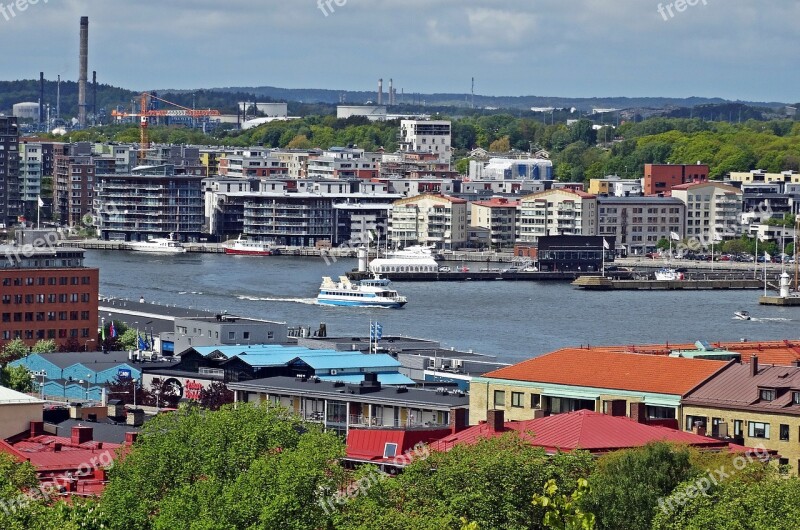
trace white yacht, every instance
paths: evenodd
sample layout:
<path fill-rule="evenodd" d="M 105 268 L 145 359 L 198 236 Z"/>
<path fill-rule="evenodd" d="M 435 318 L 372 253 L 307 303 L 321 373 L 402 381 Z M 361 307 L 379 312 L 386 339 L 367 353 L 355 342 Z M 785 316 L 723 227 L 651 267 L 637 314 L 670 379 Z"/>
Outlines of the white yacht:
<path fill-rule="evenodd" d="M 678 272 L 674 269 L 668 268 L 663 268 L 655 272 L 655 279 L 661 281 L 679 281 L 684 279 L 684 274 Z"/>
<path fill-rule="evenodd" d="M 274 252 L 271 243 L 255 241 L 247 238 L 244 238 L 240 235 L 236 240 L 228 241 L 224 244 L 224 253 L 232 255 L 268 256 L 272 255 Z"/>
<path fill-rule="evenodd" d="M 375 274 L 413 272 L 438 272 L 439 268 L 438 264 L 433 256 L 433 249 L 429 247 L 418 246 L 414 245 L 404 249 L 387 252 L 385 257 L 374 259 L 369 264 L 369 271 Z"/>
<path fill-rule="evenodd" d="M 147 241 L 133 242 L 128 243 L 130 250 L 142 252 L 168 254 L 178 254 L 188 252 L 181 242 L 174 238 L 174 234 L 170 234 L 170 238 L 154 238 Z"/>
<path fill-rule="evenodd" d="M 371 307 L 402 308 L 407 302 L 406 297 L 399 295 L 395 290 L 387 288 L 388 280 L 377 277 L 359 282 L 351 282 L 346 276 L 340 276 L 338 282 L 333 281 L 330 277 L 324 277 L 320 287 L 317 299 L 318 304 L 340 306 Z"/>

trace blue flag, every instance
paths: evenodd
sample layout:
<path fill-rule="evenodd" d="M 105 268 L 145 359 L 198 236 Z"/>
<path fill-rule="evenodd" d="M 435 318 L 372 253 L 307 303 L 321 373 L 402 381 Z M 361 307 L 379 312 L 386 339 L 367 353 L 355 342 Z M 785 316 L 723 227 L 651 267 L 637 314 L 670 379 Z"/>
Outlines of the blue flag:
<path fill-rule="evenodd" d="M 137 331 L 138 345 L 138 349 L 143 350 L 147 349 L 147 345 L 145 341 L 144 341 L 141 336 Z"/>
<path fill-rule="evenodd" d="M 382 336 L 382 325 L 376 321 L 375 326 L 376 330 L 375 331 L 375 340 L 377 341 L 381 340 Z"/>

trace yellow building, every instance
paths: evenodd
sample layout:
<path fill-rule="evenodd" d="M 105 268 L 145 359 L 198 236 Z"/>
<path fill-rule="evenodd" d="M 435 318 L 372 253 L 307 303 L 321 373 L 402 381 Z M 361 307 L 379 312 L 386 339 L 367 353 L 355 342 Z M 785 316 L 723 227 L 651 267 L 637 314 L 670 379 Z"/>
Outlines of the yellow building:
<path fill-rule="evenodd" d="M 724 361 L 693 359 L 678 357 L 580 349 L 561 350 L 474 378 L 470 385 L 470 425 L 486 420 L 488 410 L 501 409 L 508 420 L 528 420 L 537 417 L 585 409 L 616 415 L 631 415 L 643 419 L 675 420 L 675 427 L 682 423 L 681 399 L 684 395 L 727 365 Z"/>
<path fill-rule="evenodd" d="M 733 363 L 706 382 L 686 395 L 683 401 L 684 420 L 681 427 L 686 431 L 705 432 L 714 437 L 733 439 L 736 443 L 750 447 L 762 446 L 778 452 L 781 464 L 788 465 L 795 475 L 800 468 L 800 366 L 767 366 L 759 366 L 758 357 L 754 356 L 749 364 Z"/>
<path fill-rule="evenodd" d="M 467 238 L 467 201 L 445 195 L 427 194 L 423 194 L 398 200 L 393 203 L 389 230 L 390 238 L 395 245 L 405 246 L 417 244 L 433 246 L 438 249 L 456 249 L 463 245 Z"/>
<path fill-rule="evenodd" d="M 745 183 L 800 183 L 800 173 L 792 171 L 786 171 L 779 173 L 770 173 L 760 170 L 755 170 L 748 172 L 732 172 L 729 178 L 733 181 Z"/>

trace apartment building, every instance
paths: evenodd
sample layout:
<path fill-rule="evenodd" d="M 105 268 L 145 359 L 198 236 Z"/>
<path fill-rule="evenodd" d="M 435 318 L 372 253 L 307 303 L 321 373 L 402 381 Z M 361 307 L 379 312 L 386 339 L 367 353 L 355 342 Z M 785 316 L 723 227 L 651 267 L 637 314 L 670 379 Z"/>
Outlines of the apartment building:
<path fill-rule="evenodd" d="M 603 236 L 612 248 L 622 250 L 629 255 L 641 255 L 654 250 L 661 239 L 669 239 L 671 233 L 677 234 L 682 240 L 685 233 L 686 206 L 679 198 L 651 196 L 645 197 L 620 197 L 604 196 L 598 198 L 598 235 Z"/>
<path fill-rule="evenodd" d="M 17 222 L 17 217 L 20 213 L 20 209 L 19 154 L 18 146 L 19 142 L 19 133 L 17 119 L 13 117 L 0 117 L 0 224 L 8 226 Z"/>
<path fill-rule="evenodd" d="M 785 171 L 778 173 L 770 173 L 760 169 L 756 169 L 749 172 L 730 172 L 730 180 L 745 183 L 773 183 L 800 184 L 800 173 L 793 171 Z"/>
<path fill-rule="evenodd" d="M 20 164 L 20 198 L 22 205 L 22 214 L 28 219 L 36 219 L 38 204 L 38 199 L 42 194 L 42 181 L 44 177 L 53 177 L 55 168 L 55 156 L 54 151 L 56 143 L 47 141 L 43 141 L 33 138 L 24 138 L 19 141 Z"/>
<path fill-rule="evenodd" d="M 172 234 L 181 241 L 198 241 L 203 233 L 204 215 L 202 176 L 175 173 L 175 167 L 171 165 L 141 167 L 126 175 L 97 175 L 95 209 L 98 220 L 98 228 L 102 239 L 124 241 L 145 241 L 151 238 L 166 238 Z"/>
<path fill-rule="evenodd" d="M 23 247 L 5 245 L 0 248 L 5 258 L 0 263 L 0 281 L 2 285 L 2 297 L 0 325 L 0 346 L 14 339 L 21 339 L 31 347 L 39 340 L 53 339 L 60 345 L 68 345 L 77 349 L 93 349 L 97 348 L 99 269 L 84 267 L 84 250 L 49 248 L 28 245 Z"/>
<path fill-rule="evenodd" d="M 267 150 L 245 150 L 230 154 L 226 154 L 219 159 L 217 169 L 218 173 L 221 177 L 238 178 L 254 178 L 258 177 L 271 178 L 288 178 L 288 169 L 284 162 L 276 157 L 273 157 Z"/>
<path fill-rule="evenodd" d="M 520 242 L 536 243 L 541 236 L 554 235 L 597 235 L 597 198 L 593 195 L 578 191 L 566 189 L 553 189 L 525 196 L 520 199 L 517 234 Z"/>
<path fill-rule="evenodd" d="M 553 164 L 551 160 L 531 158 L 523 159 L 501 158 L 491 158 L 487 163 L 477 160 L 470 160 L 469 173 L 470 180 L 507 180 L 522 179 L 538 181 L 554 179 Z"/>
<path fill-rule="evenodd" d="M 588 192 L 595 195 L 614 196 L 618 197 L 639 196 L 643 194 L 643 188 L 641 179 L 625 179 L 614 175 L 603 178 L 590 179 L 590 183 Z"/>
<path fill-rule="evenodd" d="M 432 246 L 438 249 L 457 249 L 467 241 L 467 201 L 449 196 L 426 193 L 417 196 L 401 199 L 395 202 L 392 210 L 389 229 L 389 237 L 394 245 L 402 247 L 416 244 Z"/>
<path fill-rule="evenodd" d="M 54 209 L 62 223 L 71 226 L 80 226 L 85 216 L 93 212 L 93 208 L 95 181 L 95 162 L 92 153 L 92 145 L 88 142 L 77 142 L 79 143 L 57 145 L 54 150 L 55 173 L 54 178 Z M 110 159 L 104 169 L 109 172 L 116 172 L 110 169 L 114 162 Z"/>
<path fill-rule="evenodd" d="M 418 152 L 431 153 L 437 155 L 439 161 L 449 165 L 452 157 L 451 138 L 451 122 L 442 120 L 401 120 L 399 147 L 401 152 Z"/>
<path fill-rule="evenodd" d="M 367 180 L 379 177 L 381 153 L 369 153 L 361 149 L 351 148 L 333 147 L 323 152 L 320 156 L 310 156 L 307 165 L 307 177 L 314 179 L 363 179 Z"/>
<path fill-rule="evenodd" d="M 713 240 L 733 239 L 741 237 L 742 231 L 741 219 L 743 195 L 740 189 L 717 182 L 708 182 L 704 183 L 679 185 L 672 189 L 672 196 L 680 200 L 686 205 L 686 237 L 703 240 L 704 245 L 710 245 Z"/>
<path fill-rule="evenodd" d="M 672 189 L 676 186 L 693 183 L 707 182 L 709 175 L 709 166 L 702 164 L 691 165 L 671 164 L 645 164 L 644 171 L 643 191 L 645 195 L 667 194 Z"/>
<path fill-rule="evenodd" d="M 307 178 L 308 174 L 308 163 L 311 157 L 322 155 L 322 150 L 300 150 L 282 149 L 272 151 L 272 155 L 282 161 L 288 170 L 289 178 L 294 180 Z"/>
<path fill-rule="evenodd" d="M 471 213 L 470 218 L 470 226 L 488 229 L 489 235 L 489 241 L 492 248 L 497 249 L 513 247 L 516 241 L 517 217 L 519 201 L 509 200 L 505 198 L 497 197 L 486 201 L 478 201 L 470 204 Z"/>

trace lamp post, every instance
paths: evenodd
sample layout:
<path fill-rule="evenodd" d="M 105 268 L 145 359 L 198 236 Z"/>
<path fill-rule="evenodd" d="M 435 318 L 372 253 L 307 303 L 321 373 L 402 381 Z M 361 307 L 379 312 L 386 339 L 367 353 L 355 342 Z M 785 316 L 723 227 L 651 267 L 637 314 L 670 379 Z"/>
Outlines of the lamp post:
<path fill-rule="evenodd" d="M 30 375 L 31 379 L 35 382 L 37 377 L 41 377 L 42 379 L 40 386 L 40 390 L 41 400 L 44 401 L 44 388 L 45 378 L 47 374 L 46 370 L 41 370 L 36 372 L 32 372 Z"/>

